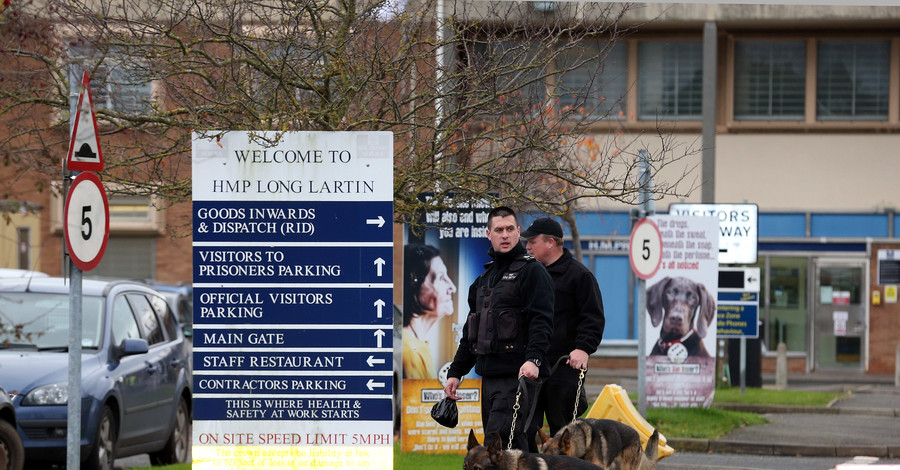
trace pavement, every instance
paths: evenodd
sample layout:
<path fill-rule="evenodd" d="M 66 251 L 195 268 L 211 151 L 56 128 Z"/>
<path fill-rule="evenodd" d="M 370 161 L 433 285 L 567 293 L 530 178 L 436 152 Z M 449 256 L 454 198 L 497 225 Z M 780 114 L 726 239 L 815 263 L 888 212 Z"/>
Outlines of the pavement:
<path fill-rule="evenodd" d="M 792 390 L 843 392 L 848 394 L 847 398 L 838 399 L 824 407 L 805 407 L 764 405 L 720 406 L 727 409 L 754 412 L 768 419 L 769 423 L 738 428 L 717 439 L 689 439 L 667 438 L 668 444 L 677 451 L 816 457 L 843 457 L 866 456 L 895 459 L 900 458 L 900 387 L 895 386 L 893 375 L 864 374 L 853 371 L 794 373 L 788 376 L 787 389 Z M 606 384 L 615 383 L 632 393 L 637 391 L 636 371 L 590 369 L 586 382 L 587 395 L 595 399 Z M 774 388 L 774 374 L 762 373 L 762 388 Z"/>

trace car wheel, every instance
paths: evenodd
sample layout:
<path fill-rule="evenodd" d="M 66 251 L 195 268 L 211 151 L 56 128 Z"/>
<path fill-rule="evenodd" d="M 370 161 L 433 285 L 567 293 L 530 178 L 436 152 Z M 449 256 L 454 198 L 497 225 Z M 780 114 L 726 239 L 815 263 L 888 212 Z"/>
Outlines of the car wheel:
<path fill-rule="evenodd" d="M 169 465 L 187 462 L 190 442 L 190 419 L 188 407 L 184 397 L 180 397 L 175 419 L 175 423 L 171 434 L 164 448 L 157 452 L 150 453 L 150 460 L 152 465 Z"/>
<path fill-rule="evenodd" d="M 101 411 L 97 429 L 97 434 L 94 445 L 86 459 L 82 463 L 82 470 L 113 470 L 114 466 L 115 452 L 117 440 L 117 423 L 112 411 L 108 406 L 104 406 Z"/>
<path fill-rule="evenodd" d="M 24 463 L 24 449 L 20 438 L 15 428 L 9 423 L 5 421 L 0 421 L 0 470 L 22 470 Z"/>

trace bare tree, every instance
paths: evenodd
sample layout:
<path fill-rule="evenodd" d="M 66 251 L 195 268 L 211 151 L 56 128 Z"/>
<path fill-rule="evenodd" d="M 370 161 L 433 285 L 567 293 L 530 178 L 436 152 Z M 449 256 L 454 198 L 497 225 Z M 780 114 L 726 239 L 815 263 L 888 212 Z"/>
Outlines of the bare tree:
<path fill-rule="evenodd" d="M 616 124 L 615 97 L 603 97 L 602 70 L 608 47 L 631 32 L 622 22 L 631 4 L 558 2 L 558 10 L 548 15 L 527 2 L 458 0 L 424 0 L 399 7 L 380 0 L 24 0 L 7 6 L 1 20 L 3 69 L 0 73 L 0 152 L 20 176 L 27 171 L 58 177 L 69 139 L 69 122 L 80 71 L 89 71 L 106 166 L 104 176 L 114 192 L 161 196 L 169 203 L 190 200 L 190 133 L 232 130 L 387 130 L 395 135 L 395 220 L 416 225 L 422 213 L 461 201 L 488 200 L 564 216 L 577 235 L 573 214 L 584 200 L 601 198 L 633 204 L 639 191 L 636 153 L 647 146 L 642 136 L 626 138 Z M 682 163 L 695 149 L 673 147 L 664 132 L 657 132 L 651 162 L 655 171 Z M 686 166 L 672 182 L 655 181 L 654 197 L 686 195 L 695 187 L 683 184 L 692 169 Z M 568 85 L 567 77 L 578 72 L 583 77 L 577 86 Z"/>

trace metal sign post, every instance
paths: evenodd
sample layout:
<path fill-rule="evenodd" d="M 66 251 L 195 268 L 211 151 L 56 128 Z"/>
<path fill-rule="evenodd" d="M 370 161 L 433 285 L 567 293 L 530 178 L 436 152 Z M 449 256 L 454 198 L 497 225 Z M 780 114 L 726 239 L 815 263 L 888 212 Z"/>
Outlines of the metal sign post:
<path fill-rule="evenodd" d="M 641 150 L 639 154 L 640 160 L 639 168 L 640 200 L 639 216 L 640 220 L 632 229 L 630 245 L 630 256 L 632 269 L 639 278 L 638 287 L 638 303 L 636 316 L 638 320 L 638 410 L 640 414 L 645 416 L 647 399 L 646 394 L 646 328 L 644 318 L 646 310 L 646 280 L 654 275 L 658 269 L 662 258 L 662 247 L 661 236 L 658 228 L 654 222 L 645 217 L 654 214 L 655 208 L 652 196 L 653 183 L 650 173 L 649 155 L 646 150 Z"/>
<path fill-rule="evenodd" d="M 95 268 L 104 254 L 108 238 L 109 220 L 106 194 L 98 177 L 92 171 L 102 171 L 103 162 L 90 90 L 88 73 L 84 72 L 82 80 L 82 89 L 79 95 L 77 109 L 71 131 L 71 139 L 66 161 L 66 168 L 73 171 L 73 183 L 68 187 L 64 210 L 64 228 L 65 250 L 72 261 L 69 266 L 70 283 L 70 306 L 68 348 L 67 419 L 67 468 L 78 468 L 81 462 L 80 451 L 82 412 L 81 406 L 82 306 L 82 286 L 83 272 Z"/>

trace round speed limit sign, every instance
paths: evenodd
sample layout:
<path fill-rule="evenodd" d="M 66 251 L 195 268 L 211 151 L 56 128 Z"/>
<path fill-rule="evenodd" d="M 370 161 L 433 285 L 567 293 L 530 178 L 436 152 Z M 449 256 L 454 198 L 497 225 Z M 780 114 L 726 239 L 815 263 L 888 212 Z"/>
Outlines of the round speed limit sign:
<path fill-rule="evenodd" d="M 662 244 L 661 235 L 658 226 L 651 219 L 645 218 L 639 221 L 634 227 L 631 234 L 629 250 L 631 266 L 636 275 L 640 278 L 646 280 L 654 276 L 660 267 L 662 256 Z"/>
<path fill-rule="evenodd" d="M 105 251 L 108 239 L 109 225 L 109 213 L 107 197 L 99 178 L 94 173 L 84 172 L 77 175 L 73 182 L 68 194 L 65 205 L 65 219 L 64 230 L 66 243 L 70 257 L 75 265 L 84 272 L 94 269 L 99 263 Z"/>

